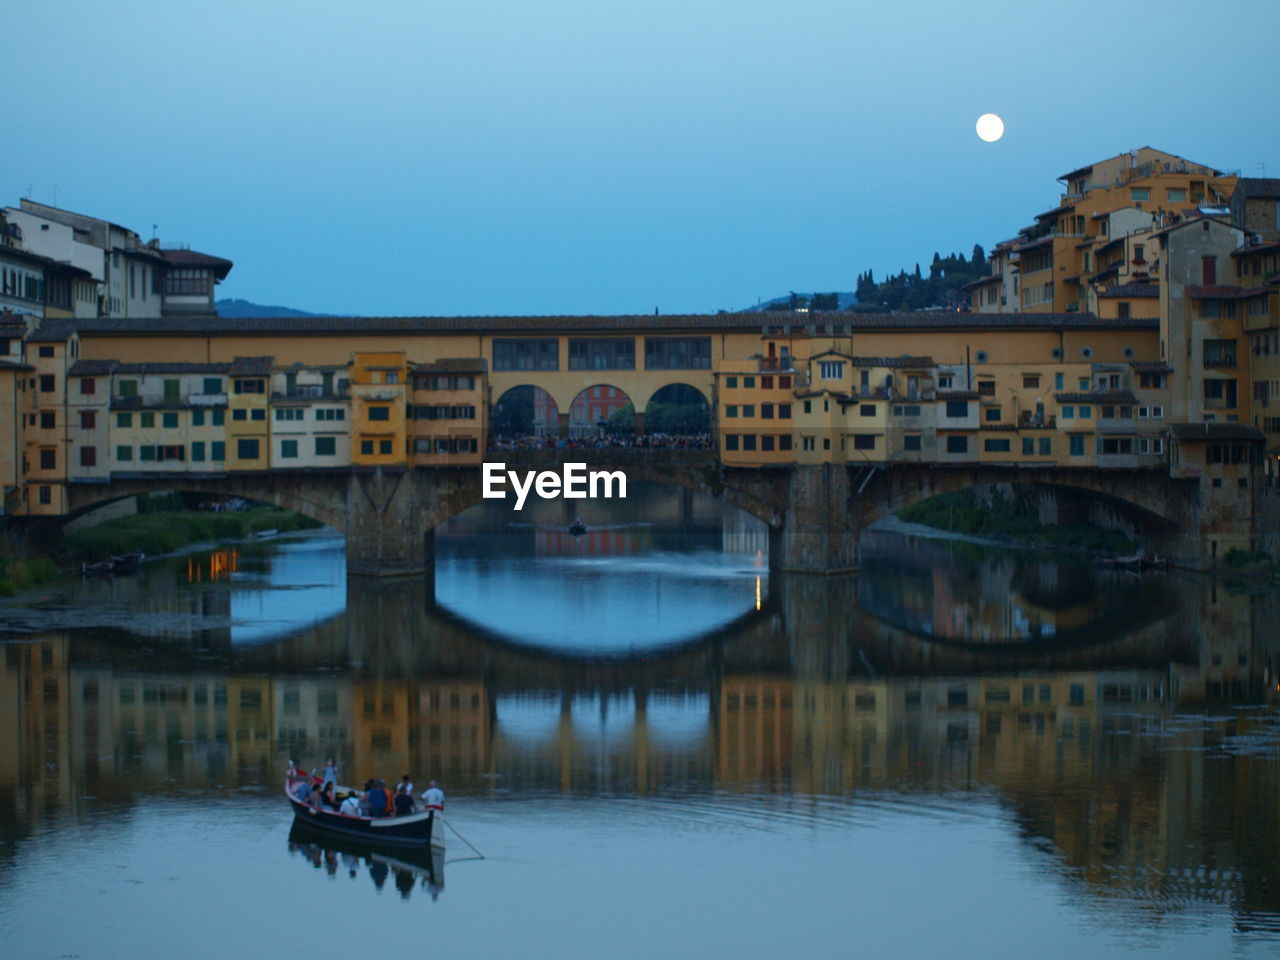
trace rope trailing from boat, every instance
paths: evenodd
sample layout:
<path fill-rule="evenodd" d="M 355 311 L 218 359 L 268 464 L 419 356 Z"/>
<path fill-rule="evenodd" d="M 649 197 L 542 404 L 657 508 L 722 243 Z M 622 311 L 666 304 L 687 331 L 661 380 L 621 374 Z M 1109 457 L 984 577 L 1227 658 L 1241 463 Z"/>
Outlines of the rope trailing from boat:
<path fill-rule="evenodd" d="M 472 844 L 449 822 L 442 817 L 440 818 L 451 831 L 481 859 L 485 859 L 485 856 Z"/>

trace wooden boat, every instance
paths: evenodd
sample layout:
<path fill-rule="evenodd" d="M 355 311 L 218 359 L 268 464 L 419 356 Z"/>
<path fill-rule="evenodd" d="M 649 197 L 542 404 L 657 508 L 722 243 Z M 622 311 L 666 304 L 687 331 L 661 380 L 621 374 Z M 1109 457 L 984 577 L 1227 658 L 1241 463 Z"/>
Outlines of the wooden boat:
<path fill-rule="evenodd" d="M 106 575 L 112 573 L 114 568 L 114 563 L 110 560 L 92 563 L 86 562 L 82 562 L 82 576 L 87 577 Z"/>
<path fill-rule="evenodd" d="M 370 843 L 444 850 L 445 844 L 442 821 L 436 820 L 435 811 L 430 810 L 406 817 L 391 816 L 378 818 L 348 816 L 324 807 L 316 808 L 298 799 L 294 792 L 304 780 L 295 778 L 285 778 L 285 793 L 295 813 L 295 823 L 337 836 L 359 838 Z M 353 787 L 337 786 L 334 796 L 342 800 L 349 794 L 358 792 Z"/>
<path fill-rule="evenodd" d="M 146 556 L 142 551 L 136 551 L 121 555 L 111 557 L 112 573 L 125 574 L 137 572 Z"/>
<path fill-rule="evenodd" d="M 421 882 L 434 898 L 444 889 L 444 849 L 440 847 L 384 847 L 352 837 L 340 836 L 326 830 L 313 828 L 308 822 L 296 820 L 291 829 L 288 839 L 290 850 L 302 853 L 316 866 L 320 866 L 327 857 L 341 860 L 348 870 L 354 871 L 364 866 L 377 883 L 379 871 L 385 877 L 389 870 L 399 887 L 407 877 Z"/>

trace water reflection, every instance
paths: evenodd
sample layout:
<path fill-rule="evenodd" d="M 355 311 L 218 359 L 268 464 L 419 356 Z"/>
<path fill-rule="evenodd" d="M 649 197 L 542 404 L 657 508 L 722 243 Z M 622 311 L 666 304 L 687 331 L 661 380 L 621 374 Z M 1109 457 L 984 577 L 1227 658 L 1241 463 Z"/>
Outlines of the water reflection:
<path fill-rule="evenodd" d="M 1186 917 L 1228 933 L 1237 944 L 1280 942 L 1280 635 L 1280 601 L 1193 578 L 1125 579 L 1039 557 L 910 545 L 895 553 L 881 542 L 861 578 L 735 578 L 737 616 L 686 641 L 610 657 L 516 642 L 436 604 L 422 583 L 352 583 L 337 615 L 313 622 L 311 609 L 295 610 L 293 630 L 244 645 L 231 625 L 148 631 L 59 628 L 4 645 L 0 685 L 0 859 L 13 866 L 36 856 L 28 839 L 107 809 L 124 813 L 144 805 L 254 792 L 273 795 L 290 756 L 314 764 L 332 753 L 350 778 L 435 778 L 473 810 L 570 802 L 575 828 L 605 831 L 619 802 L 711 831 L 786 813 L 853 834 L 868 810 L 890 805 L 926 817 L 959 808 L 1017 846 L 1017 856 L 1056 881 L 1076 908 L 1144 932 Z M 324 873 L 374 889 L 438 893 L 413 869 L 320 839 L 290 837 L 297 855 Z M 326 580 L 305 553 L 286 548 L 241 561 L 254 571 L 244 590 Z M 185 584 L 181 609 L 200 608 L 234 581 L 205 579 Z M 931 869 L 940 889 L 972 885 L 971 864 L 940 859 Z M 907 846 L 912 831 L 878 824 Z M 536 829 L 521 838 L 541 855 Z"/>
<path fill-rule="evenodd" d="M 288 836 L 288 850 L 290 855 L 299 857 L 313 869 L 322 871 L 327 877 L 357 880 L 363 875 L 371 881 L 374 890 L 382 892 L 388 885 L 398 893 L 401 899 L 408 900 L 417 888 L 432 901 L 437 900 L 444 889 L 444 855 L 442 851 L 431 852 L 407 850 L 389 851 L 311 831 L 295 823 Z"/>

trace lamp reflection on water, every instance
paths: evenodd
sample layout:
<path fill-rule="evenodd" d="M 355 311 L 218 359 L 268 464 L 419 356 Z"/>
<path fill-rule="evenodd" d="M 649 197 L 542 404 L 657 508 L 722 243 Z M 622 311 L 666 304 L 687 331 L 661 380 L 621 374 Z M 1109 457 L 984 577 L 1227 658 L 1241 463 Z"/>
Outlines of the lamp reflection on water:
<path fill-rule="evenodd" d="M 214 551 L 205 558 L 189 557 L 187 561 L 186 574 L 186 583 L 216 582 L 229 579 L 232 574 L 238 571 L 239 563 L 239 551 L 233 548 L 227 548 Z"/>

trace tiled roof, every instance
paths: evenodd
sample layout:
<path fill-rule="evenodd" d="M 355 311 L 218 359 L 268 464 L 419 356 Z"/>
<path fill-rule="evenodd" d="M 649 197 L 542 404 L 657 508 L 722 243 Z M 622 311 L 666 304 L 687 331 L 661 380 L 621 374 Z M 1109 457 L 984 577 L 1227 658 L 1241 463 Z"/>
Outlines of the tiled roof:
<path fill-rule="evenodd" d="M 274 357 L 270 356 L 241 357 L 236 356 L 230 365 L 228 372 L 230 376 L 263 376 L 270 373 L 274 364 Z"/>
<path fill-rule="evenodd" d="M 65 342 L 71 338 L 75 331 L 75 321 L 64 319 L 45 319 L 40 322 L 38 329 L 28 336 L 27 341 L 35 343 L 46 342 L 46 343 Z"/>
<path fill-rule="evenodd" d="M 1020 252 L 1051 244 L 1055 238 L 1055 235 L 1051 234 L 1033 240 L 1025 241 L 1017 245 L 1014 249 Z"/>
<path fill-rule="evenodd" d="M 1164 361 L 1131 361 L 1129 366 L 1137 372 L 1154 373 L 1171 373 L 1173 368 Z"/>
<path fill-rule="evenodd" d="M 1098 293 L 1098 298 L 1151 298 L 1159 296 L 1159 285 L 1152 283 L 1127 283 L 1110 287 L 1103 291 Z"/>
<path fill-rule="evenodd" d="M 1265 441 L 1265 435 L 1256 428 L 1244 423 L 1172 423 L 1169 428 L 1174 438 L 1180 441 Z"/>
<path fill-rule="evenodd" d="M 0 370 L 15 370 L 30 371 L 35 369 L 34 366 L 20 362 L 15 362 L 7 360 L 0 360 Z"/>
<path fill-rule="evenodd" d="M 1280 179 L 1274 178 L 1241 178 L 1237 180 L 1235 189 L 1246 198 L 1261 198 L 1280 199 Z"/>
<path fill-rule="evenodd" d="M 962 285 L 962 289 L 971 289 L 989 284 L 1002 282 L 1003 276 L 993 274 L 982 277 Z"/>
<path fill-rule="evenodd" d="M 82 335 L 162 336 L 395 334 L 400 335 L 425 335 L 447 333 L 500 334 L 531 331 L 560 332 L 619 330 L 659 333 L 761 331 L 761 314 L 684 315 L 473 317 L 353 317 L 245 318 L 211 316 L 190 318 L 93 318 L 74 321 Z M 838 324 L 853 330 L 914 329 L 1047 329 L 1070 328 L 1149 329 L 1159 327 L 1156 319 L 1103 319 L 1086 312 L 985 314 L 951 311 L 905 313 L 823 313 L 806 315 L 809 323 Z"/>
<path fill-rule="evenodd" d="M 168 373 L 213 374 L 224 374 L 228 373 L 230 365 L 225 363 L 200 363 L 176 361 L 172 362 L 152 362 L 127 364 L 121 363 L 114 366 L 114 373 L 119 374 L 130 374 L 147 375 Z"/>
<path fill-rule="evenodd" d="M 1075 209 L 1075 203 L 1064 203 L 1064 204 L 1039 214 L 1035 215 L 1034 219 L 1041 220 Z"/>
<path fill-rule="evenodd" d="M 69 376 L 98 376 L 110 374 L 117 365 L 117 360 L 100 360 L 82 359 L 73 364 L 68 372 Z"/>
<path fill-rule="evenodd" d="M 420 373 L 443 372 L 483 372 L 487 370 L 487 361 L 483 358 L 442 358 L 432 362 L 413 364 L 413 370 Z"/>
<path fill-rule="evenodd" d="M 1263 288 L 1247 288 L 1236 286 L 1223 285 L 1193 286 L 1189 285 L 1184 288 L 1186 293 L 1190 297 L 1198 299 L 1245 299 L 1270 293 Z"/>
<path fill-rule="evenodd" d="M 201 253 L 197 251 L 181 249 L 165 249 L 159 251 L 161 257 L 171 266 L 181 269 L 210 269 L 214 271 L 218 279 L 224 279 L 233 266 L 233 261 Z"/>
<path fill-rule="evenodd" d="M 1261 243 L 1244 245 L 1232 251 L 1231 255 L 1235 257 L 1246 256 L 1257 253 L 1273 250 L 1280 247 L 1280 241 L 1270 241 Z"/>
<path fill-rule="evenodd" d="M 1063 392 L 1054 394 L 1055 400 L 1060 403 L 1080 403 L 1133 404 L 1138 402 L 1136 396 L 1130 391 L 1124 390 L 1103 392 Z"/>

